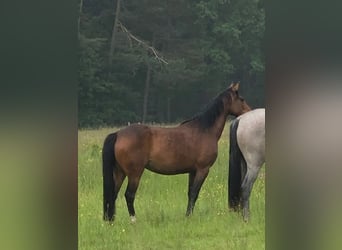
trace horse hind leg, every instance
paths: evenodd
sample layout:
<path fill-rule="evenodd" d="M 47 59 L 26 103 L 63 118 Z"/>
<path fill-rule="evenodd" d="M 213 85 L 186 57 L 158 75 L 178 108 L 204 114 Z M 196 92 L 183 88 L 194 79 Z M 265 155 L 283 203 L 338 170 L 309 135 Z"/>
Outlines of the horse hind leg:
<path fill-rule="evenodd" d="M 142 172 L 141 174 L 133 176 L 128 176 L 128 184 L 125 192 L 125 196 L 128 210 L 131 220 L 132 224 L 133 223 L 136 221 L 134 205 L 135 196 L 137 189 L 138 188 Z"/>
<path fill-rule="evenodd" d="M 257 177 L 259 170 L 259 168 L 257 167 L 249 167 L 242 183 L 241 190 L 241 202 L 242 212 L 243 218 L 245 222 L 248 222 L 250 213 L 249 208 L 249 200 L 252 188 Z"/>
<path fill-rule="evenodd" d="M 126 176 L 124 172 L 118 167 L 117 166 L 114 170 L 115 189 L 114 194 L 114 207 L 119 192 L 121 188 L 123 182 Z M 114 215 L 115 217 L 115 214 Z"/>

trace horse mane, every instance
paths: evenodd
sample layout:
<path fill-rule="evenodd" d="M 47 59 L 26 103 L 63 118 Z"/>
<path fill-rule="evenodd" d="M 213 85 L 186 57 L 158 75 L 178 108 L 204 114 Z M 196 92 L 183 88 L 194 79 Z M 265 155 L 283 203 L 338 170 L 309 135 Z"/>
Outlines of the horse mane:
<path fill-rule="evenodd" d="M 224 106 L 223 99 L 227 94 L 230 90 L 231 89 L 229 89 L 222 92 L 215 97 L 206 107 L 203 111 L 197 114 L 191 118 L 182 122 L 180 125 L 187 124 L 185 123 L 193 122 L 197 125 L 202 129 L 207 129 L 213 126 L 217 118 L 221 115 L 224 110 Z M 229 96 L 231 99 L 230 95 Z"/>

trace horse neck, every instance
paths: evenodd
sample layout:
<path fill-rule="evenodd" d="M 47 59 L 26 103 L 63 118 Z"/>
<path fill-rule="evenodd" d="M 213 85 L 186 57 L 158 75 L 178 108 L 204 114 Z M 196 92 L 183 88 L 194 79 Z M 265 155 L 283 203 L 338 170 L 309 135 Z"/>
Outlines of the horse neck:
<path fill-rule="evenodd" d="M 221 136 L 226 122 L 226 119 L 228 115 L 224 112 L 222 112 L 222 114 L 218 117 L 213 125 L 209 130 L 209 132 L 213 134 L 217 139 L 218 141 Z"/>

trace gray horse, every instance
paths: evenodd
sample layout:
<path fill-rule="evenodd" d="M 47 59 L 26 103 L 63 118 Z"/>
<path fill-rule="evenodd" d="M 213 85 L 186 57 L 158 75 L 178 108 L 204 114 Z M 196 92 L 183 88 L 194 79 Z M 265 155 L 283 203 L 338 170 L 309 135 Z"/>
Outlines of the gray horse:
<path fill-rule="evenodd" d="M 240 116 L 233 120 L 230 127 L 229 175 L 228 178 L 229 196 L 228 194 L 229 207 L 235 211 L 239 211 L 242 207 L 243 220 L 248 221 L 249 217 L 249 199 L 252 188 L 261 167 L 265 161 L 265 109 L 255 109 Z"/>

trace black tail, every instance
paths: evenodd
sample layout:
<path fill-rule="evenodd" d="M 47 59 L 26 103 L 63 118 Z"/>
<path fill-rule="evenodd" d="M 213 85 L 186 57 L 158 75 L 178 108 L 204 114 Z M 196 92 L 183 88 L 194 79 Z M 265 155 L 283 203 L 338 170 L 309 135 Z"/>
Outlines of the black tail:
<path fill-rule="evenodd" d="M 115 185 L 113 175 L 114 167 L 116 162 L 114 152 L 114 145 L 116 141 L 117 137 L 117 133 L 112 133 L 107 136 L 104 142 L 102 151 L 103 171 L 103 219 L 106 220 L 112 221 L 114 216 L 114 209 L 115 209 L 114 205 Z"/>
<path fill-rule="evenodd" d="M 228 200 L 229 208 L 236 210 L 239 208 L 241 197 L 241 187 L 242 181 L 246 173 L 246 162 L 242 154 L 238 145 L 237 138 L 237 130 L 239 123 L 239 119 L 234 119 L 230 127 L 230 139 L 229 160 L 229 164 L 228 187 Z"/>

